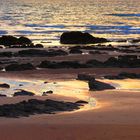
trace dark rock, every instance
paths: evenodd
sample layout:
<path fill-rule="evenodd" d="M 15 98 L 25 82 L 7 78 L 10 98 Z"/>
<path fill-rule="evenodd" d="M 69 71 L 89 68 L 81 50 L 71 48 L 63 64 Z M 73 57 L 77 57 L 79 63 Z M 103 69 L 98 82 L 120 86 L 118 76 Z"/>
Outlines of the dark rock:
<path fill-rule="evenodd" d="M 53 62 L 49 61 L 42 61 L 40 65 L 37 67 L 42 68 L 52 68 L 52 69 L 56 68 L 60 69 L 58 68 L 82 68 L 87 67 L 85 65 L 80 63 L 76 61 L 65 61 L 59 62 L 51 61 Z"/>
<path fill-rule="evenodd" d="M 104 78 L 113 80 L 116 79 L 128 79 L 126 78 L 135 79 L 140 79 L 140 74 L 132 73 L 122 72 L 117 75 L 108 75 L 104 76 Z"/>
<path fill-rule="evenodd" d="M 0 45 L 8 46 L 13 45 L 19 44 L 18 43 L 18 39 L 16 37 L 12 36 L 4 36 L 0 37 Z"/>
<path fill-rule="evenodd" d="M 23 86 L 23 84 L 19 84 L 19 86 Z"/>
<path fill-rule="evenodd" d="M 50 90 L 50 91 L 43 92 L 42 96 L 47 96 L 49 94 L 53 94 L 53 91 Z"/>
<path fill-rule="evenodd" d="M 90 60 L 86 62 L 86 65 L 89 67 L 104 67 L 103 62 L 101 62 L 95 59 L 91 60 Z"/>
<path fill-rule="evenodd" d="M 10 85 L 5 83 L 1 84 L 0 83 L 0 88 L 10 88 Z"/>
<path fill-rule="evenodd" d="M 118 59 L 114 57 L 112 57 L 110 58 L 102 64 L 105 65 L 103 66 L 110 67 L 111 66 L 112 67 L 116 67 L 120 64 L 118 64 Z"/>
<path fill-rule="evenodd" d="M 12 57 L 13 55 L 13 53 L 11 52 L 0 52 L 0 57 Z"/>
<path fill-rule="evenodd" d="M 100 38 L 94 37 L 88 33 L 83 33 L 79 31 L 73 31 L 69 32 L 65 32 L 61 35 L 60 39 L 60 43 L 65 44 L 86 44 L 101 43 L 108 42 L 108 40 L 104 38 Z"/>
<path fill-rule="evenodd" d="M 2 94 L 0 94 L 0 97 L 8 97 L 6 95 Z"/>
<path fill-rule="evenodd" d="M 69 53 L 72 54 L 82 54 L 82 51 L 78 49 L 70 49 Z"/>
<path fill-rule="evenodd" d="M 41 44 L 37 44 L 36 43 L 35 48 L 43 48 L 45 47 Z"/>
<path fill-rule="evenodd" d="M 8 71 L 18 71 L 31 70 L 35 69 L 35 68 L 32 64 L 28 63 L 24 64 L 11 64 L 5 67 L 5 70 Z"/>
<path fill-rule="evenodd" d="M 25 44 L 31 44 L 33 42 L 31 40 L 26 37 L 23 36 L 18 39 L 18 43 L 22 45 Z"/>
<path fill-rule="evenodd" d="M 51 99 L 43 100 L 31 99 L 27 101 L 23 101 L 15 104 L 10 104 L 0 105 L 0 116 L 3 117 L 10 117 L 15 118 L 24 116 L 22 117 L 28 117 L 29 115 L 40 114 L 53 114 L 57 112 L 58 111 L 72 111 L 76 109 L 79 109 L 80 104 L 76 103 L 68 102 L 59 101 L 49 100 Z"/>
<path fill-rule="evenodd" d="M 133 43 L 139 43 L 140 41 L 140 39 L 134 39 L 129 42 Z"/>
<path fill-rule="evenodd" d="M 44 81 L 44 84 L 50 83 L 48 81 Z"/>
<path fill-rule="evenodd" d="M 13 96 L 34 96 L 35 94 L 31 92 L 23 90 L 19 90 L 21 91 L 15 92 Z"/>
<path fill-rule="evenodd" d="M 78 80 L 85 80 L 83 81 L 95 80 L 94 76 L 93 75 L 85 74 L 78 74 L 77 79 Z"/>
<path fill-rule="evenodd" d="M 104 90 L 115 89 L 115 87 L 114 87 L 109 84 L 95 80 L 90 80 L 89 82 L 88 80 L 89 89 L 92 91 L 97 91 Z"/>
<path fill-rule="evenodd" d="M 15 45 L 15 46 L 20 45 L 28 45 L 32 43 L 33 42 L 29 39 L 25 37 L 21 37 L 19 38 L 12 36 L 3 36 L 1 37 L 0 38 L 0 45 L 8 46 L 12 46 L 11 47 Z"/>
<path fill-rule="evenodd" d="M 87 101 L 79 100 L 80 101 L 76 101 L 75 103 L 80 104 L 88 104 L 88 102 Z"/>
<path fill-rule="evenodd" d="M 16 56 L 25 57 L 37 57 L 35 56 L 44 57 L 49 57 L 58 56 L 67 55 L 68 53 L 62 50 L 49 50 L 49 51 L 37 49 L 30 49 L 26 50 L 22 50 L 17 53 Z"/>

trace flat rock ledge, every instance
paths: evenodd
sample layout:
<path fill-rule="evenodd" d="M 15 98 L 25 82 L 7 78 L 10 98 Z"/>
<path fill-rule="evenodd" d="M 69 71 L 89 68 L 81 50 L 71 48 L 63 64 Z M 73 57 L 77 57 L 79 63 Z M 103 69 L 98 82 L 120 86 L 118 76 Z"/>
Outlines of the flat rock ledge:
<path fill-rule="evenodd" d="M 40 114 L 55 114 L 56 112 L 63 111 L 73 111 L 81 108 L 79 107 L 83 105 L 76 102 L 75 103 L 69 102 L 59 101 L 55 101 L 50 99 L 44 100 L 31 99 L 27 101 L 23 101 L 15 104 L 8 104 L 0 105 L 0 117 L 15 118 L 23 117 L 27 117 L 31 115 Z"/>

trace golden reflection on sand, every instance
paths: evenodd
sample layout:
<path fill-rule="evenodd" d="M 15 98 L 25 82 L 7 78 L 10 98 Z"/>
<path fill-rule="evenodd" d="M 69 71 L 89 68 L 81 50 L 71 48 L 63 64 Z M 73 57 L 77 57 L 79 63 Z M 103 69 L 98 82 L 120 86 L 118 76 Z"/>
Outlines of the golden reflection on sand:
<path fill-rule="evenodd" d="M 101 80 L 101 81 L 112 84 L 113 85 L 117 88 L 115 89 L 122 90 L 127 90 L 140 91 L 140 80 L 138 79 L 131 79 L 117 80 L 110 80 L 104 79 L 106 80 Z"/>

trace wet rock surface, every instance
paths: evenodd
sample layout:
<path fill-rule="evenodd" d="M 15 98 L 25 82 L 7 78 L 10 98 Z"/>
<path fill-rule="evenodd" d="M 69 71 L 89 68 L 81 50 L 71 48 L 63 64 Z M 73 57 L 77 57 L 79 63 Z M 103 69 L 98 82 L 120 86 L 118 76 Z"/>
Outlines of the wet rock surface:
<path fill-rule="evenodd" d="M 36 95 L 32 92 L 24 90 L 19 90 L 21 91 L 15 92 L 13 96 L 15 97 L 16 96 L 32 96 Z"/>
<path fill-rule="evenodd" d="M 10 104 L 0 105 L 0 117 L 6 117 L 10 118 L 9 117 L 13 118 L 22 117 L 27 117 L 31 115 L 40 114 L 54 114 L 59 111 L 72 111 L 80 108 L 81 105 L 77 103 L 67 102 L 62 101 L 58 101 L 50 100 L 51 99 L 43 100 L 31 99 L 27 101 L 23 101 L 15 104 Z"/>

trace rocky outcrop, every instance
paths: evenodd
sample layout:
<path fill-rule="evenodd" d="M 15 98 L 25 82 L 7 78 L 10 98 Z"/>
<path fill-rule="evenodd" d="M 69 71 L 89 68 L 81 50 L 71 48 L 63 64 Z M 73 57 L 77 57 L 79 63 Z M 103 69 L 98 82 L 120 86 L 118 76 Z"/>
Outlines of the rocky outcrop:
<path fill-rule="evenodd" d="M 8 71 L 18 71 L 31 70 L 35 69 L 35 68 L 32 64 L 28 63 L 24 64 L 11 64 L 5 67 L 5 70 Z"/>
<path fill-rule="evenodd" d="M 40 114 L 53 114 L 57 112 L 58 111 L 72 111 L 76 109 L 79 109 L 80 105 L 80 104 L 69 102 L 59 101 L 49 100 L 51 99 L 43 100 L 31 99 L 27 101 L 23 101 L 15 104 L 10 104 L 0 105 L 0 117 L 10 117 L 14 118 L 21 117 L 28 117 L 29 115 Z"/>
<path fill-rule="evenodd" d="M 32 92 L 24 90 L 19 90 L 21 91 L 15 92 L 13 96 L 15 97 L 16 96 L 32 96 L 36 95 Z"/>
<path fill-rule="evenodd" d="M 91 91 L 95 91 L 108 90 L 115 89 L 115 87 L 114 87 L 109 84 L 95 80 L 93 79 L 94 80 L 89 80 L 88 82 L 89 88 Z"/>
<path fill-rule="evenodd" d="M 61 35 L 60 39 L 60 43 L 65 44 L 88 44 L 101 43 L 108 42 L 108 40 L 104 38 L 93 37 L 93 36 L 88 33 L 83 33 L 79 31 L 73 31 L 69 32 L 65 32 Z"/>
<path fill-rule="evenodd" d="M 70 49 L 69 53 L 72 54 L 82 54 L 82 51 L 79 49 L 70 48 Z"/>

